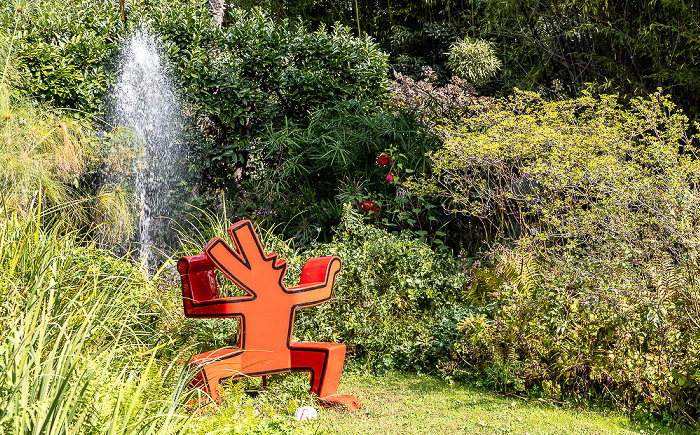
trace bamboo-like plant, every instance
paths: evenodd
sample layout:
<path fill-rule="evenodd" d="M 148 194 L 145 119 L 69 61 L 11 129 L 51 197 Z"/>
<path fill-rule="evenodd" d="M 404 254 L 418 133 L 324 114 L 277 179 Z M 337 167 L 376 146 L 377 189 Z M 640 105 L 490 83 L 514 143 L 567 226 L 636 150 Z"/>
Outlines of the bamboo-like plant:
<path fill-rule="evenodd" d="M 449 59 L 448 63 L 455 75 L 468 80 L 477 85 L 482 84 L 494 77 L 501 68 L 501 62 L 496 55 L 493 45 L 489 42 L 485 40 L 467 38 L 457 41 L 451 46 L 447 54 Z"/>

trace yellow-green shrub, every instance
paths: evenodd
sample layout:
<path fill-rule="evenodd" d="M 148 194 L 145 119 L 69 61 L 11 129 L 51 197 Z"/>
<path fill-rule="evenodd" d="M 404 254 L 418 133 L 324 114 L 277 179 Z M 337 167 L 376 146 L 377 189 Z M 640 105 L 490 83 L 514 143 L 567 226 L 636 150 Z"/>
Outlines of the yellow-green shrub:
<path fill-rule="evenodd" d="M 668 98 L 658 93 L 649 98 L 631 101 L 632 110 L 624 110 L 613 95 L 594 96 L 588 95 L 572 100 L 546 101 L 537 94 L 517 91 L 513 97 L 499 102 L 493 108 L 462 123 L 447 125 L 440 129 L 445 139 L 445 148 L 432 154 L 434 177 L 418 186 L 418 192 L 445 198 L 450 209 L 481 218 L 493 225 L 489 237 L 537 235 L 537 239 L 548 242 L 568 240 L 599 246 L 604 239 L 613 238 L 630 246 L 677 251 L 676 242 L 691 248 L 699 239 L 698 226 L 694 224 L 700 216 L 700 197 L 696 195 L 700 163 L 694 157 L 688 134 L 688 120 Z"/>
<path fill-rule="evenodd" d="M 448 208 L 483 221 L 493 263 L 489 271 L 502 279 L 481 280 L 498 288 L 480 290 L 492 307 L 488 316 L 471 316 L 460 324 L 464 334 L 460 359 L 488 374 L 493 384 L 510 390 L 537 386 L 552 396 L 605 397 L 622 406 L 694 420 L 700 415 L 700 322 L 699 262 L 700 220 L 700 164 L 694 154 L 687 118 L 662 93 L 631 101 L 628 110 L 622 107 L 615 96 L 586 96 L 566 101 L 546 101 L 536 94 L 519 92 L 465 122 L 442 127 L 446 147 L 433 154 L 434 178 L 413 186 L 421 193 L 444 197 Z"/>

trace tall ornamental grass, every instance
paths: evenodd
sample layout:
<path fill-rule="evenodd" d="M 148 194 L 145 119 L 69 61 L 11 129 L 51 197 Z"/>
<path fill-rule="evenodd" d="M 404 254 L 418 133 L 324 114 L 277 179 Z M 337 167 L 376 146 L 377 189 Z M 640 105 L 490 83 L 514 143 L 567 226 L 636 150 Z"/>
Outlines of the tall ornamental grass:
<path fill-rule="evenodd" d="M 0 329 L 0 434 L 161 434 L 182 432 L 186 421 L 180 411 L 187 376 L 176 364 L 158 360 L 158 348 L 166 342 L 156 330 L 161 315 L 154 288 L 139 270 L 93 247 L 80 246 L 77 234 L 63 231 L 61 222 L 43 223 L 37 218 L 26 220 L 18 213 L 5 213 L 0 220 Z"/>
<path fill-rule="evenodd" d="M 20 90 L 27 79 L 17 52 L 20 48 L 17 41 L 19 37 L 18 27 L 25 18 L 22 4 L 17 4 L 12 21 L 5 17 L 8 27 L 0 26 L 0 180 L 4 207 L 22 213 L 28 220 L 37 202 L 41 201 L 44 205 L 42 212 L 46 215 L 60 215 L 63 220 L 84 228 L 98 228 L 97 235 L 104 243 L 113 243 L 130 237 L 135 231 L 132 206 L 133 200 L 130 192 L 112 184 L 96 186 L 91 180 L 104 159 L 104 147 L 93 131 L 92 120 L 79 116 L 75 113 L 57 109 L 35 102 Z"/>

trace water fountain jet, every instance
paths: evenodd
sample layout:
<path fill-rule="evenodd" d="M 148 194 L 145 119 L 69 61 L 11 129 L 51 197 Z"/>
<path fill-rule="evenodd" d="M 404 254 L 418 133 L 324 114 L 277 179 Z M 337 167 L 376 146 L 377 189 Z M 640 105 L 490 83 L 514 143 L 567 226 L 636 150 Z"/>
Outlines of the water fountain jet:
<path fill-rule="evenodd" d="M 163 234 L 153 235 L 169 230 L 165 221 L 155 229 L 155 218 L 169 218 L 173 207 L 173 201 L 178 197 L 177 188 L 184 172 L 184 162 L 186 158 L 183 145 L 184 119 L 177 90 L 169 72 L 169 66 L 156 38 L 143 27 L 138 27 L 127 38 L 120 57 L 118 78 L 115 91 L 110 100 L 110 121 L 112 125 L 127 126 L 133 133 L 134 158 L 132 180 L 136 196 L 139 220 L 138 227 L 139 258 L 143 265 L 154 266 L 153 250 L 163 238 Z"/>

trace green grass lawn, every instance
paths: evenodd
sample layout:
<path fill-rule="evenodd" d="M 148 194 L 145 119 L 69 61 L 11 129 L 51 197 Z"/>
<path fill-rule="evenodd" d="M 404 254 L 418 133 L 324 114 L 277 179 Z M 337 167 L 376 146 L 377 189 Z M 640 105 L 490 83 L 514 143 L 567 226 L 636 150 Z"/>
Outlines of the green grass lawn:
<path fill-rule="evenodd" d="M 321 410 L 317 421 L 299 424 L 299 432 L 308 433 L 357 434 L 578 434 L 675 434 L 698 433 L 685 429 L 672 429 L 636 424 L 624 415 L 612 412 L 590 412 L 565 408 L 538 402 L 531 402 L 490 394 L 459 384 L 451 385 L 439 379 L 423 376 L 394 374 L 381 377 L 346 375 L 340 389 L 340 393 L 357 395 L 365 402 L 365 408 L 354 413 L 330 409 Z"/>

